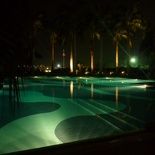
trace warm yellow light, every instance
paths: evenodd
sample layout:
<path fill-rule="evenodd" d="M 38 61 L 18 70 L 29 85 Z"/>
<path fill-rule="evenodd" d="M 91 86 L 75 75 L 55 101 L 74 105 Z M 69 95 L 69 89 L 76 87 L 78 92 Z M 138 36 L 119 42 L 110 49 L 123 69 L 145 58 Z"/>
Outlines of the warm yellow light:
<path fill-rule="evenodd" d="M 47 73 L 52 71 L 49 69 L 45 69 L 46 74 Z"/>
<path fill-rule="evenodd" d="M 111 75 L 115 72 L 111 71 L 110 74 Z"/>
<path fill-rule="evenodd" d="M 94 69 L 94 54 L 95 53 L 91 52 L 91 71 L 95 70 Z"/>
<path fill-rule="evenodd" d="M 71 46 L 70 59 L 70 71 L 72 74 L 73 70 L 73 57 L 72 48 L 72 44 Z"/>
<path fill-rule="evenodd" d="M 73 72 L 73 57 L 71 52 L 70 59 L 70 72 Z"/>
<path fill-rule="evenodd" d="M 85 71 L 85 74 L 89 74 L 89 71 Z"/>

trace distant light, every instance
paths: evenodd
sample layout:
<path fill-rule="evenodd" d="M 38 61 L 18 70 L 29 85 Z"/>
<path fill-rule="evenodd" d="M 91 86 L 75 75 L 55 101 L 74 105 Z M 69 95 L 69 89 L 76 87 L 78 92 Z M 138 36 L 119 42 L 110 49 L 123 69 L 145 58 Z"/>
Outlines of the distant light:
<path fill-rule="evenodd" d="M 51 72 L 51 69 L 48 67 L 46 67 L 45 71 L 46 73 Z"/>
<path fill-rule="evenodd" d="M 111 70 L 110 75 L 114 74 L 113 70 L 112 72 Z"/>
<path fill-rule="evenodd" d="M 57 64 L 57 67 L 60 68 L 60 64 Z"/>
<path fill-rule="evenodd" d="M 85 74 L 89 74 L 89 72 L 87 71 L 85 71 Z"/>
<path fill-rule="evenodd" d="M 52 71 L 48 69 L 45 69 L 46 74 L 47 73 Z"/>

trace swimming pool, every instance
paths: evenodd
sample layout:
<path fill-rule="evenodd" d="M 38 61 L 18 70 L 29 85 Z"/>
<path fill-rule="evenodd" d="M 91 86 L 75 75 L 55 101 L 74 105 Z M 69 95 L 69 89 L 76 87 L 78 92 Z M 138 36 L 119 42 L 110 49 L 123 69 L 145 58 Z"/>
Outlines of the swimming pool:
<path fill-rule="evenodd" d="M 99 77 L 101 78 L 89 77 L 32 77 L 25 80 L 24 85 L 24 90 L 21 88 L 21 102 L 20 109 L 12 117 L 10 114 L 8 100 L 8 92 L 9 94 L 7 83 L 0 92 L 1 120 L 0 127 L 0 154 L 43 147 L 82 140 L 109 136 L 143 130 L 148 123 L 152 123 L 155 119 L 155 97 L 154 80 L 143 80 L 123 78 L 108 78 Z"/>

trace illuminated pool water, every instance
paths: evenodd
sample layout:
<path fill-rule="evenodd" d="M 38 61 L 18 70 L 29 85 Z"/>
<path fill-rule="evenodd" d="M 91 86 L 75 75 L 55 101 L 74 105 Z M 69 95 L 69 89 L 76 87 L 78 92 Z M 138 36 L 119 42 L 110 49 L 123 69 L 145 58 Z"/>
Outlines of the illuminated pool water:
<path fill-rule="evenodd" d="M 0 108 L 1 112 L 0 119 L 0 154 L 48 146 L 93 138 L 102 137 L 131 132 L 134 131 L 143 130 L 146 124 L 150 123 L 155 120 L 155 97 L 154 99 L 155 92 L 153 80 L 143 80 L 120 78 L 103 78 L 81 77 L 38 77 L 33 77 L 26 80 L 24 84 L 24 92 L 21 88 L 21 102 L 20 109 L 14 115 L 10 115 L 8 100 L 8 86 L 4 85 L 4 90 L 0 92 Z"/>

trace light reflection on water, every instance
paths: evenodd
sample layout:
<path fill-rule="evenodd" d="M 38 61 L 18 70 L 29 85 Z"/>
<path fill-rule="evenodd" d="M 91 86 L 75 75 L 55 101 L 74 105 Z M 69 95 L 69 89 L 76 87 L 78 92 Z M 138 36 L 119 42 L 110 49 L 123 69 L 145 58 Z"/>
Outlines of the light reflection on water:
<path fill-rule="evenodd" d="M 83 77 L 80 78 L 75 80 L 71 80 L 70 83 L 70 97 L 73 98 L 76 94 L 76 98 L 81 97 L 83 97 L 83 99 L 90 99 L 108 101 L 113 101 L 113 102 L 115 105 L 115 109 L 118 109 L 120 103 L 125 104 L 127 108 L 128 113 L 130 113 L 132 108 L 137 107 L 139 102 L 146 104 L 147 104 L 147 102 L 151 100 L 151 103 L 154 99 L 152 95 L 151 94 L 153 93 L 148 90 L 149 86 L 145 83 L 143 83 L 148 81 L 143 81 L 136 79 L 119 79 L 113 78 L 115 79 L 110 78 L 100 79 L 102 78 L 97 79 L 91 78 L 81 78 Z M 90 97 L 89 95 L 88 91 L 89 93 L 90 91 Z"/>
<path fill-rule="evenodd" d="M 95 84 L 91 83 L 91 98 L 93 98 L 94 94 L 94 85 Z"/>
<path fill-rule="evenodd" d="M 118 86 L 116 86 L 116 110 L 118 107 Z"/>
<path fill-rule="evenodd" d="M 74 86 L 74 82 L 72 81 L 70 81 L 70 94 L 71 98 L 73 98 L 73 94 L 74 92 L 73 93 L 74 89 L 73 91 Z"/>

